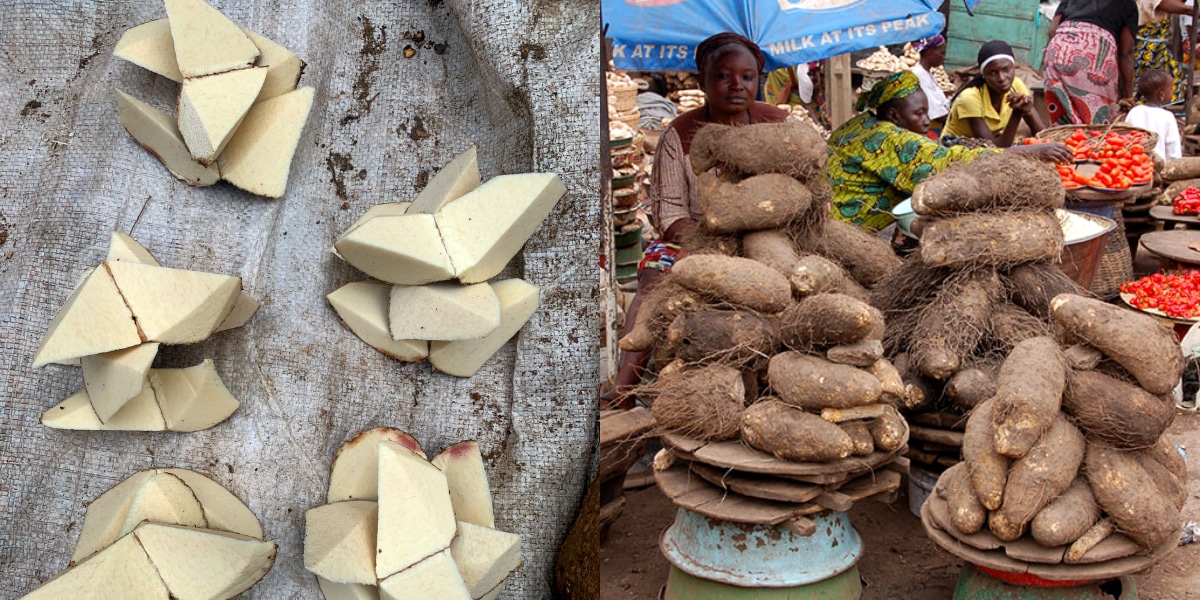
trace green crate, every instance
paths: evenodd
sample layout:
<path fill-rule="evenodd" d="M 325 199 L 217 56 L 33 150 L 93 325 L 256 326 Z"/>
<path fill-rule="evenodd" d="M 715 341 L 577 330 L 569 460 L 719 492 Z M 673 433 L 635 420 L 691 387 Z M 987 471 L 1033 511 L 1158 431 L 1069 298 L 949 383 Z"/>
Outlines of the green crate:
<path fill-rule="evenodd" d="M 988 0 L 977 5 L 972 16 L 966 12 L 961 0 L 951 0 L 949 20 L 946 32 L 947 42 L 946 70 L 975 65 L 979 48 L 987 41 L 997 39 L 1007 41 L 1012 47 L 1018 61 L 1031 66 L 1041 72 L 1044 50 L 1047 43 L 1050 20 L 1039 13 L 1040 2 L 1036 0 Z"/>

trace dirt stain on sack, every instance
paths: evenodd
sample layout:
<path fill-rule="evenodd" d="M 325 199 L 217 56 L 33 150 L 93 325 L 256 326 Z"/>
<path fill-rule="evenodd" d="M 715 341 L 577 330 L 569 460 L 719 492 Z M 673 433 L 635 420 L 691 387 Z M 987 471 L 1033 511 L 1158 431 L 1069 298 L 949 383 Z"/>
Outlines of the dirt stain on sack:
<path fill-rule="evenodd" d="M 33 99 L 26 103 L 22 110 L 21 109 L 20 115 L 24 117 L 33 114 L 36 110 L 42 106 L 42 103 L 36 99 Z"/>
<path fill-rule="evenodd" d="M 545 47 L 539 44 L 525 43 L 519 47 L 519 52 L 522 60 L 527 60 L 531 58 L 536 61 L 541 61 L 546 59 L 547 53 Z"/>
<path fill-rule="evenodd" d="M 337 197 L 343 200 L 348 199 L 345 183 L 347 173 L 354 170 L 350 155 L 333 152 L 328 155 L 326 160 L 326 164 L 331 176 L 331 181 L 335 186 Z"/>
<path fill-rule="evenodd" d="M 419 142 L 432 136 L 425 127 L 423 120 L 420 116 L 415 116 L 410 127 L 407 119 L 400 127 L 400 133 L 407 135 L 411 139 Z"/>
<path fill-rule="evenodd" d="M 0 246 L 2 246 L 7 242 L 9 235 L 9 225 L 3 213 L 0 213 Z"/>
<path fill-rule="evenodd" d="M 80 59 L 78 64 L 78 68 L 80 71 L 84 70 L 89 62 L 94 58 L 100 54 L 100 50 L 104 45 L 101 38 L 101 34 L 97 33 L 93 38 L 91 44 L 92 53 Z"/>
<path fill-rule="evenodd" d="M 357 105 L 359 114 L 353 116 L 353 120 L 370 111 L 372 105 L 378 94 L 371 91 L 374 76 L 379 67 L 380 58 L 386 50 L 387 44 L 387 26 L 376 26 L 370 19 L 360 15 L 359 20 L 362 25 L 362 46 L 359 52 L 361 63 L 359 73 L 352 87 Z M 343 119 L 343 125 L 349 122 L 348 117 Z"/>
<path fill-rule="evenodd" d="M 418 173 L 413 185 L 414 191 L 420 192 L 428 185 L 430 177 L 430 172 L 427 170 L 420 170 Z"/>

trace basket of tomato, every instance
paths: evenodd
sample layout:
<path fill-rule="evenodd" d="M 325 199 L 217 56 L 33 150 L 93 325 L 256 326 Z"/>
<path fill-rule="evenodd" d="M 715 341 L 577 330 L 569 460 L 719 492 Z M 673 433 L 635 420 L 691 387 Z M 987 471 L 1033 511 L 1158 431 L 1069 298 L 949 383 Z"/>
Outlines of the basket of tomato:
<path fill-rule="evenodd" d="M 1189 270 L 1173 273 L 1158 273 L 1121 284 L 1119 288 L 1121 299 L 1129 305 L 1149 313 L 1181 320 L 1196 320 L 1200 315 L 1200 271 Z"/>
<path fill-rule="evenodd" d="M 1027 144 L 1048 141 L 1060 141 L 1072 149 L 1075 161 L 1071 164 L 1060 164 L 1056 167 L 1064 187 L 1075 199 L 1113 201 L 1130 198 L 1152 186 L 1154 171 L 1153 159 L 1147 148 L 1158 142 L 1154 133 L 1129 126 L 1113 126 L 1112 131 L 1105 126 L 1082 127 L 1056 127 L 1041 133 L 1036 141 L 1025 140 Z"/>

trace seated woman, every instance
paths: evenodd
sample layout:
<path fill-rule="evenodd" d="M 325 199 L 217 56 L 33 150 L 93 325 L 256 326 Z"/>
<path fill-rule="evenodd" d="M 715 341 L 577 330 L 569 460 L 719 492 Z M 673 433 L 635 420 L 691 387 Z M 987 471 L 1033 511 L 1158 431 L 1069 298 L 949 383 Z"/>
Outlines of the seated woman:
<path fill-rule="evenodd" d="M 657 149 L 649 193 L 651 200 L 651 215 L 661 236 L 648 247 L 639 266 L 638 294 L 627 311 L 622 336 L 632 329 L 643 294 L 654 288 L 677 259 L 681 258 L 680 241 L 693 230 L 702 217 L 696 193 L 696 176 L 691 167 L 689 156 L 691 142 L 697 131 L 707 124 L 743 125 L 780 122 L 790 118 L 789 112 L 755 100 L 758 92 L 759 77 L 765 66 L 765 56 L 754 42 L 738 34 L 722 33 L 709 38 L 697 46 L 695 57 L 706 102 L 705 106 L 688 111 L 674 120 L 662 136 Z M 640 382 L 650 352 L 622 352 L 614 389 L 601 399 L 604 408 L 633 408 L 632 388 Z"/>
<path fill-rule="evenodd" d="M 830 154 L 825 173 L 834 190 L 832 217 L 857 224 L 869 230 L 879 231 L 896 220 L 891 212 L 894 206 L 910 196 L 917 184 L 958 161 L 969 161 L 984 153 L 998 150 L 943 146 L 925 137 L 929 122 L 927 100 L 916 75 L 907 70 L 885 78 L 859 98 L 855 108 L 862 112 L 834 131 L 829 140 Z M 1057 143 L 1013 147 L 1003 151 L 1027 154 L 1043 160 L 1062 162 L 1070 161 L 1073 155 L 1067 146 Z"/>
<path fill-rule="evenodd" d="M 913 49 L 920 54 L 920 61 L 910 69 L 917 75 L 929 104 L 930 134 L 931 139 L 937 139 L 945 125 L 945 120 L 950 111 L 951 103 L 931 72 L 944 64 L 946 53 L 946 40 L 940 33 L 928 38 L 924 38 L 913 43 Z"/>
<path fill-rule="evenodd" d="M 1021 79 L 1014 75 L 1015 63 L 1012 48 L 1005 41 L 993 40 L 984 44 L 977 55 L 980 73 L 954 97 L 948 121 L 942 135 L 950 134 L 962 138 L 976 138 L 988 141 L 997 147 L 1006 148 L 1012 145 L 1020 122 L 1024 120 L 1034 135 L 1045 127 L 1040 116 L 1034 108 L 1032 95 Z"/>

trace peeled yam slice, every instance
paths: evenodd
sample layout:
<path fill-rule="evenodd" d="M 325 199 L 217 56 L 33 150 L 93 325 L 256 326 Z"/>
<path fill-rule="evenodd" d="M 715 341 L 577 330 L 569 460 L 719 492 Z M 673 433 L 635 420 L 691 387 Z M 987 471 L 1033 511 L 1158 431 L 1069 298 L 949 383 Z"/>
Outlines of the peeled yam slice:
<path fill-rule="evenodd" d="M 102 263 L 115 282 L 121 296 L 137 320 L 138 327 L 147 340 L 171 344 L 186 344 L 201 341 L 211 335 L 230 313 L 241 292 L 241 278 L 231 276 L 155 266 L 123 261 Z"/>
<path fill-rule="evenodd" d="M 434 369 L 460 377 L 471 377 L 498 350 L 515 335 L 536 311 L 538 304 L 538 288 L 520 279 L 509 279 L 490 284 L 501 302 L 501 324 L 488 336 L 476 340 L 431 342 L 429 359 Z"/>
<path fill-rule="evenodd" d="M 221 178 L 217 164 L 203 165 L 193 160 L 176 123 L 175 119 L 117 89 L 119 113 L 122 125 L 139 144 L 158 158 L 174 176 L 192 186 L 211 186 Z"/>
<path fill-rule="evenodd" d="M 390 331 L 393 339 L 444 340 L 467 340 L 483 338 L 500 326 L 500 305 L 498 297 L 491 287 L 485 283 L 466 285 L 450 282 L 442 282 L 418 286 L 393 286 L 390 293 L 389 316 Z"/>
<path fill-rule="evenodd" d="M 143 341 L 130 311 L 108 272 L 103 269 L 96 269 L 77 287 L 51 322 L 35 356 L 33 366 L 38 367 L 49 363 L 136 346 Z"/>
<path fill-rule="evenodd" d="M 120 530 L 140 488 L 157 473 L 153 470 L 145 470 L 136 473 L 117 484 L 91 502 L 86 508 L 84 522 L 70 563 L 79 562 L 121 537 Z"/>
<path fill-rule="evenodd" d="M 259 302 L 253 298 L 242 292 L 238 297 L 234 304 L 232 309 L 228 315 L 215 330 L 214 333 L 217 332 L 241 327 L 256 313 L 260 306 Z"/>
<path fill-rule="evenodd" d="M 478 442 L 471 440 L 461 442 L 448 447 L 431 461 L 433 465 L 441 469 L 447 478 L 455 516 L 458 521 L 489 528 L 495 527 L 492 499 Z"/>
<path fill-rule="evenodd" d="M 470 589 L 471 597 L 475 599 L 481 598 L 503 582 L 506 577 L 521 564 L 520 551 L 520 536 L 460 521 L 458 525 L 458 534 L 451 543 L 450 550 L 459 571 L 464 581 Z"/>
<path fill-rule="evenodd" d="M 176 59 L 181 74 L 184 78 L 199 77 L 249 67 L 259 56 L 260 52 L 258 48 L 237 25 L 214 8 L 201 0 L 164 0 L 170 27 Z"/>
<path fill-rule="evenodd" d="M 200 502 L 203 509 L 208 528 L 235 533 L 261 540 L 263 536 L 263 530 L 257 518 L 244 503 L 231 492 L 205 475 L 182 468 L 157 469 L 157 472 L 172 474 L 185 482 Z"/>
<path fill-rule="evenodd" d="M 113 55 L 176 82 L 184 81 L 176 60 L 174 44 L 168 19 L 163 18 L 138 25 L 127 30 L 118 41 L 113 51 Z"/>
<path fill-rule="evenodd" d="M 24 597 L 27 600 L 107 600 L 115 598 L 126 600 L 169 600 L 169 591 L 145 552 L 131 533 L 106 548 L 61 573 Z"/>
<path fill-rule="evenodd" d="M 203 600 L 232 598 L 254 585 L 269 571 L 274 562 L 276 547 L 274 542 L 260 540 L 232 533 L 143 522 L 133 533 L 142 546 L 173 597 L 178 600 Z"/>
<path fill-rule="evenodd" d="M 458 279 L 464 283 L 475 283 L 485 281 L 497 275 L 516 254 L 549 214 L 556 202 L 567 190 L 556 174 L 531 173 L 498 176 L 445 206 L 435 215 L 437 225 Z"/>
<path fill-rule="evenodd" d="M 376 532 L 378 509 L 377 503 L 370 501 L 348 501 L 329 504 L 308 510 L 305 514 L 304 567 L 309 571 L 332 582 L 343 583 L 374 584 L 376 580 L 375 571 Z"/>
<path fill-rule="evenodd" d="M 418 285 L 454 278 L 454 269 L 441 237 L 435 215 L 407 214 L 392 216 L 378 216 L 346 232 L 335 243 L 335 251 L 352 265 L 371 276 L 393 284 Z"/>
<path fill-rule="evenodd" d="M 312 105 L 314 89 L 310 87 L 304 87 L 257 103 L 248 111 L 217 161 L 222 178 L 238 188 L 260 196 L 279 198 L 285 194 L 292 159 Z"/>
<path fill-rule="evenodd" d="M 267 67 L 252 67 L 208 76 L 184 79 L 179 98 L 177 116 L 180 131 L 193 158 L 202 164 L 210 164 L 224 149 L 257 97 L 267 75 Z"/>
<path fill-rule="evenodd" d="M 148 342 L 129 348 L 93 355 L 80 357 L 85 388 L 97 415 L 101 422 L 107 422 L 131 399 L 141 393 L 146 381 L 147 374 L 159 348 L 159 344 L 155 342 Z"/>
<path fill-rule="evenodd" d="M 423 600 L 471 600 L 470 592 L 452 558 L 449 549 L 435 554 L 400 572 L 380 581 L 381 599 L 386 600 L 410 600 L 419 598 Z"/>
<path fill-rule="evenodd" d="M 412 202 L 395 202 L 375 205 L 370 208 L 353 224 L 340 236 L 344 238 L 346 234 L 373 219 L 377 217 L 388 216 L 397 216 L 406 214 Z"/>
<path fill-rule="evenodd" d="M 181 369 L 151 369 L 148 380 L 153 389 L 169 431 L 191 432 L 209 428 L 228 419 L 240 404 L 227 390 L 217 374 L 211 358 L 198 365 Z"/>
<path fill-rule="evenodd" d="M 443 207 L 480 186 L 480 177 L 477 160 L 477 150 L 475 146 L 471 146 L 439 171 L 414 200 L 408 212 L 414 213 L 434 214 Z"/>
<path fill-rule="evenodd" d="M 318 583 L 325 600 L 379 600 L 379 589 L 376 585 L 353 584 L 345 584 L 332 582 L 321 577 L 317 576 Z"/>
<path fill-rule="evenodd" d="M 57 429 L 111 431 L 166 431 L 166 424 L 152 388 L 148 385 L 144 385 L 140 393 L 129 401 L 106 422 L 101 422 L 86 391 L 80 390 L 62 402 L 44 412 L 39 420 L 43 426 Z"/>
<path fill-rule="evenodd" d="M 348 500 L 378 500 L 378 469 L 379 443 L 385 441 L 401 445 L 424 459 L 426 456 L 416 439 L 401 430 L 388 427 L 376 427 L 359 433 L 340 447 L 336 453 L 332 463 L 329 489 L 327 495 L 327 502 L 331 504 Z"/>
<path fill-rule="evenodd" d="M 296 89 L 304 66 L 302 61 L 292 52 L 278 43 L 248 30 L 242 30 L 260 51 L 260 55 L 254 65 L 268 68 L 266 78 L 259 92 L 255 102 L 260 102 L 292 91 Z"/>
<path fill-rule="evenodd" d="M 146 248 L 127 234 L 115 231 L 112 235 L 106 260 L 111 261 L 121 260 L 159 266 L 161 265 Z"/>
<path fill-rule="evenodd" d="M 381 580 L 409 568 L 437 552 L 448 548 L 456 532 L 456 523 L 445 475 L 421 456 L 398 444 L 391 442 L 379 442 L 379 509 L 376 562 L 376 575 Z M 422 595 L 406 596 L 415 599 Z"/>
<path fill-rule="evenodd" d="M 389 284 L 363 281 L 350 283 L 329 294 L 326 298 L 346 326 L 356 335 L 369 345 L 386 355 L 403 362 L 416 362 L 426 359 L 429 353 L 429 343 L 425 341 L 411 340 L 392 340 L 388 323 L 389 297 L 391 288 Z"/>

